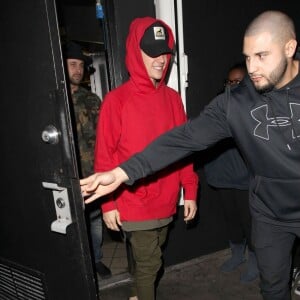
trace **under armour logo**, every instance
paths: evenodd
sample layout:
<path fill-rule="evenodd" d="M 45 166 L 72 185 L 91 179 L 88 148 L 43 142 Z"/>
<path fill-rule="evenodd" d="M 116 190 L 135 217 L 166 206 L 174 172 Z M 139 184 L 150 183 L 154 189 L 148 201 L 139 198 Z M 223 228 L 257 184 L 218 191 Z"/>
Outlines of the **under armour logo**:
<path fill-rule="evenodd" d="M 253 135 L 266 140 L 269 140 L 269 128 L 278 126 L 282 127 L 287 126 L 291 126 L 293 121 L 294 126 L 300 127 L 300 104 L 294 103 L 289 103 L 290 110 L 291 114 L 290 117 L 276 117 L 276 119 L 273 117 L 269 117 L 268 105 L 266 104 L 258 107 L 252 110 L 251 113 L 252 118 L 257 121 L 257 125 L 254 129 Z M 295 133 L 293 127 L 291 132 L 293 139 L 300 136 Z"/>

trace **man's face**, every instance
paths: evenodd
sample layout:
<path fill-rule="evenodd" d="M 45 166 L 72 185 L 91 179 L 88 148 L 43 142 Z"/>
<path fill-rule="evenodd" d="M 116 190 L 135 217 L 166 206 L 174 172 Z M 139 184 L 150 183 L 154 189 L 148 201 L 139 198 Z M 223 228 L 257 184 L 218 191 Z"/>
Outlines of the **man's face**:
<path fill-rule="evenodd" d="M 142 56 L 143 61 L 149 77 L 153 83 L 155 85 L 157 81 L 158 81 L 162 78 L 163 72 L 166 66 L 167 60 L 167 54 L 163 54 L 157 57 L 153 58 L 149 56 L 146 54 L 141 50 Z"/>
<path fill-rule="evenodd" d="M 74 59 L 67 59 L 67 65 L 70 83 L 71 84 L 75 85 L 79 85 L 81 82 L 83 78 L 84 72 L 84 63 L 82 60 Z"/>
<path fill-rule="evenodd" d="M 274 87 L 279 88 L 286 84 L 286 73 L 288 62 L 284 52 L 284 46 L 274 41 L 270 33 L 265 32 L 252 36 L 246 36 L 244 39 L 244 47 L 243 51 L 246 59 L 246 63 L 249 75 L 257 91 L 262 93 L 273 89 Z"/>
<path fill-rule="evenodd" d="M 244 70 L 239 68 L 235 68 L 230 71 L 228 75 L 227 84 L 232 85 L 239 84 L 243 79 L 245 75 L 245 71 Z"/>

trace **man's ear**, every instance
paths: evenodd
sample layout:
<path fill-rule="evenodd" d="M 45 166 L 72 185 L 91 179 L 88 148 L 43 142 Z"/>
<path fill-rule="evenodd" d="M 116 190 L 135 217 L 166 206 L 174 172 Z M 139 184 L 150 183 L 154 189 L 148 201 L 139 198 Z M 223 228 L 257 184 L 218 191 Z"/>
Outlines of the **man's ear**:
<path fill-rule="evenodd" d="M 292 39 L 288 41 L 285 46 L 285 51 L 287 58 L 290 58 L 294 56 L 297 46 L 297 41 L 294 39 Z"/>

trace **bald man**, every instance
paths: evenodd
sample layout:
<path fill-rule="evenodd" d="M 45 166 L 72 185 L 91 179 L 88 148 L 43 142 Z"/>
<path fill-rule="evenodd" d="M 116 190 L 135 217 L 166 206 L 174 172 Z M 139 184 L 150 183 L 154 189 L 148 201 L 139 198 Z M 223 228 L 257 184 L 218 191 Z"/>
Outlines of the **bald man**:
<path fill-rule="evenodd" d="M 261 277 L 261 292 L 265 300 L 287 300 L 291 298 L 289 284 L 291 261 L 291 249 L 296 236 L 300 237 L 300 93 L 299 58 L 296 54 L 297 46 L 296 37 L 293 21 L 286 15 L 278 11 L 266 11 L 254 19 L 246 29 L 243 48 L 248 74 L 238 86 L 232 88 L 230 93 L 218 95 L 197 117 L 159 137 L 143 151 L 109 172 L 95 174 L 81 181 L 83 194 L 87 197 L 87 203 L 115 189 L 122 183 L 132 184 L 139 179 L 155 172 L 197 151 L 206 149 L 224 138 L 232 137 L 235 141 L 244 157 L 252 174 L 249 193 L 252 218 L 252 237 Z"/>

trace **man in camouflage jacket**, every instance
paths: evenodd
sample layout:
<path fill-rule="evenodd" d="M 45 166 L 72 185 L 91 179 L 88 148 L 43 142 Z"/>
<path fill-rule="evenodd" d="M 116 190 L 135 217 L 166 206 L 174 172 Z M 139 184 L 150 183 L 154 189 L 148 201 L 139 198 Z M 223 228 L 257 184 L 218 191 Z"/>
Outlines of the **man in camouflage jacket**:
<path fill-rule="evenodd" d="M 84 55 L 79 45 L 70 41 L 66 46 L 64 53 L 66 60 L 69 78 L 70 89 L 73 105 L 74 122 L 76 122 L 75 142 L 78 147 L 80 162 L 78 165 L 80 176 L 83 177 L 93 173 L 95 133 L 101 100 L 97 95 L 80 86 L 84 75 L 84 69 L 93 62 L 88 56 Z M 96 202 L 95 205 L 90 205 L 86 207 L 87 223 L 89 230 L 92 243 L 94 260 L 96 269 L 101 278 L 108 278 L 111 276 L 111 272 L 101 261 L 102 255 L 102 218 L 100 210 L 100 204 Z"/>

